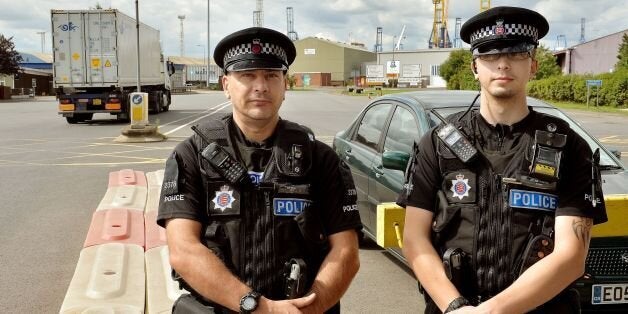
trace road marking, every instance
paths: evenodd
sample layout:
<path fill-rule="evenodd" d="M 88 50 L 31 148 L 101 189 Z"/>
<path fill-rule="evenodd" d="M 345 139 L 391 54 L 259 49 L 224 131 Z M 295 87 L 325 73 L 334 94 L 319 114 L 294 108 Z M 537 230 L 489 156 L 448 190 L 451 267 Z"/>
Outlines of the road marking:
<path fill-rule="evenodd" d="M 628 144 L 628 138 L 622 138 L 616 135 L 614 135 L 605 137 L 599 139 L 600 141 L 601 142 L 607 144 Z"/>
<path fill-rule="evenodd" d="M 231 104 L 230 102 L 226 102 L 226 103 L 221 104 L 209 110 L 214 110 L 209 113 L 201 116 L 198 118 L 180 126 L 176 128 L 165 133 L 163 134 L 167 136 L 183 128 L 188 126 L 193 123 L 212 115 L 225 108 Z"/>

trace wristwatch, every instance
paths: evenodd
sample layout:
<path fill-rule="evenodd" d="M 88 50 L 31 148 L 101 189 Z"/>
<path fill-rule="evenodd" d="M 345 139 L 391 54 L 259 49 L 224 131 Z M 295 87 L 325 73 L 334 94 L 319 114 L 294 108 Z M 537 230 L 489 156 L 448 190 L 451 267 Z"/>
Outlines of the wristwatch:
<path fill-rule="evenodd" d="M 470 303 L 467 299 L 462 296 L 459 296 L 449 303 L 447 309 L 443 312 L 446 313 L 453 311 L 462 307 L 470 305 Z"/>
<path fill-rule="evenodd" d="M 261 294 L 257 292 L 253 291 L 251 291 L 246 294 L 240 299 L 240 313 L 250 313 L 256 310 L 258 306 L 259 300 L 261 296 Z"/>

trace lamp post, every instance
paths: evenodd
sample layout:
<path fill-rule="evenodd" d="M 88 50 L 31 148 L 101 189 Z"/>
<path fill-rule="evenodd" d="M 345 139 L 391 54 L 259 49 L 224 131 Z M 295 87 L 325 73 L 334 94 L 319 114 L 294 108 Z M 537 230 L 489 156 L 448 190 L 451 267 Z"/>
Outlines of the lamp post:
<path fill-rule="evenodd" d="M 207 76 L 205 82 L 207 88 L 209 88 L 209 65 L 211 62 L 211 57 L 210 55 L 212 50 L 212 46 L 210 45 L 209 36 L 209 30 L 210 32 L 209 25 L 209 10 L 210 4 L 209 0 L 207 0 Z"/>
<path fill-rule="evenodd" d="M 199 44 L 195 45 L 203 48 L 203 66 L 205 70 L 205 77 L 207 81 L 208 77 L 207 73 L 209 72 L 209 67 L 207 62 L 206 64 L 206 52 L 205 45 Z M 206 86 L 208 86 L 207 83 L 206 81 Z"/>

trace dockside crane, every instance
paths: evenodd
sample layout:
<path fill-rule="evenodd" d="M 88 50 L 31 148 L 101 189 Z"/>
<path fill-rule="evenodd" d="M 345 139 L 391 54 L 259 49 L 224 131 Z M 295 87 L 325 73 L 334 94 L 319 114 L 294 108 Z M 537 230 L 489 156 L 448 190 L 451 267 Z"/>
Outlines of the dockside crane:
<path fill-rule="evenodd" d="M 432 0 L 434 5 L 434 16 L 433 27 L 432 31 L 428 45 L 429 48 L 452 48 L 452 43 L 448 33 L 447 26 L 447 8 L 448 0 Z"/>
<path fill-rule="evenodd" d="M 480 11 L 482 12 L 486 10 L 490 9 L 491 5 L 491 1 L 489 0 L 480 0 Z"/>

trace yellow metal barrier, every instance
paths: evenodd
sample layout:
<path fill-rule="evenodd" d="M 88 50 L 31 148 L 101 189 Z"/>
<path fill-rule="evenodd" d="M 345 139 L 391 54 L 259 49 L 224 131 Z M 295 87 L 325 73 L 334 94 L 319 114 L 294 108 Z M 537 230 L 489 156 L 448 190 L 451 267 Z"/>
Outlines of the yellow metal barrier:
<path fill-rule="evenodd" d="M 592 237 L 599 237 L 628 236 L 628 194 L 617 194 L 605 196 L 605 202 L 608 218 L 608 222 L 594 226 L 592 230 Z"/>
<path fill-rule="evenodd" d="M 393 203 L 382 203 L 377 206 L 377 214 L 376 241 L 378 245 L 384 248 L 402 247 L 402 237 L 405 220 L 405 209 Z"/>
<path fill-rule="evenodd" d="M 377 213 L 376 240 L 377 244 L 383 248 L 392 248 L 396 247 L 401 248 L 403 240 L 402 236 L 405 220 L 405 209 L 393 203 L 382 203 L 377 206 Z M 605 201 L 608 219 L 608 222 L 593 227 L 592 232 L 592 237 L 603 237 L 628 236 L 628 194 L 617 194 L 605 196 Z"/>

